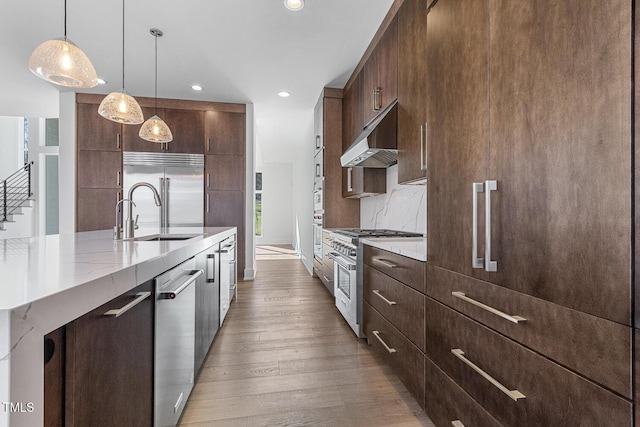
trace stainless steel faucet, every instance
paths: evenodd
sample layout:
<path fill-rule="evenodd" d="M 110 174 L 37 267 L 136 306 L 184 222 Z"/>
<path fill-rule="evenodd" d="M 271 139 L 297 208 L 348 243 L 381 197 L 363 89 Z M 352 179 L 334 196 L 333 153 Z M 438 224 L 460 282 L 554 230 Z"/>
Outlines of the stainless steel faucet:
<path fill-rule="evenodd" d="M 128 194 L 129 206 L 128 212 L 128 216 L 125 222 L 124 233 L 124 239 L 134 238 L 134 231 L 136 227 L 137 219 L 134 222 L 133 215 L 133 194 L 134 190 L 142 186 L 145 186 L 151 189 L 153 192 L 156 206 L 161 206 L 162 204 L 160 196 L 156 188 L 151 184 L 147 182 L 140 182 L 133 185 L 130 189 Z"/>
<path fill-rule="evenodd" d="M 123 215 L 122 208 L 119 206 L 124 202 L 128 202 L 134 206 L 136 206 L 132 200 L 128 199 L 123 199 L 118 201 L 116 205 L 116 218 L 113 237 L 114 240 L 118 240 L 122 239 L 123 225 Z"/>

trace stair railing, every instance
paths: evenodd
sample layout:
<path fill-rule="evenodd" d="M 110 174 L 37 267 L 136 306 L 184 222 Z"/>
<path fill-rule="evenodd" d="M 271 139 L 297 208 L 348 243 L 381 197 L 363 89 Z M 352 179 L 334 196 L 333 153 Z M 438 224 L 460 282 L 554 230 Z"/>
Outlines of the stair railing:
<path fill-rule="evenodd" d="M 0 195 L 0 221 L 7 221 L 10 215 L 18 209 L 23 206 L 25 202 L 31 198 L 33 194 L 32 189 L 32 180 L 31 173 L 34 162 L 31 161 L 2 181 L 0 181 L 1 190 Z"/>

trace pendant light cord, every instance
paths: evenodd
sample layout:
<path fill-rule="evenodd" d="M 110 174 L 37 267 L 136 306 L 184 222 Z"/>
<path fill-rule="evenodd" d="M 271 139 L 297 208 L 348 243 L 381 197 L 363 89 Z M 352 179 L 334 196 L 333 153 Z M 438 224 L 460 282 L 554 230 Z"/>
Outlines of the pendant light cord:
<path fill-rule="evenodd" d="M 67 36 L 67 0 L 64 0 L 64 38 L 66 42 Z"/>
<path fill-rule="evenodd" d="M 122 80 L 123 94 L 125 90 L 125 0 L 123 0 L 122 3 L 122 16 L 123 16 L 122 20 L 123 24 L 122 29 Z"/>
<path fill-rule="evenodd" d="M 154 113 L 157 117 L 157 96 L 158 98 L 157 91 L 158 72 L 157 61 L 158 57 L 157 53 L 157 49 L 158 35 L 154 33 L 155 41 L 155 111 Z"/>

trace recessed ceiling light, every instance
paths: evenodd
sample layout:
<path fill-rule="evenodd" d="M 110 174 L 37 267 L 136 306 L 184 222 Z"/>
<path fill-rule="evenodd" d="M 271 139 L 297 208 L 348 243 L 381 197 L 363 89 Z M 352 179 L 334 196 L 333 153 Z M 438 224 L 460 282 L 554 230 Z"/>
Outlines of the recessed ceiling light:
<path fill-rule="evenodd" d="M 97 79 L 98 83 L 98 84 L 102 84 L 103 85 L 107 83 L 104 79 L 99 78 Z"/>
<path fill-rule="evenodd" d="M 195 84 L 191 86 L 193 90 L 197 91 L 201 91 L 203 90 L 202 86 Z"/>
<path fill-rule="evenodd" d="M 282 91 L 278 93 L 279 96 L 285 98 L 290 96 L 291 94 L 289 92 L 285 91 Z"/>
<path fill-rule="evenodd" d="M 290 10 L 294 11 L 298 11 L 301 10 L 304 6 L 304 0 L 284 0 L 285 7 Z"/>

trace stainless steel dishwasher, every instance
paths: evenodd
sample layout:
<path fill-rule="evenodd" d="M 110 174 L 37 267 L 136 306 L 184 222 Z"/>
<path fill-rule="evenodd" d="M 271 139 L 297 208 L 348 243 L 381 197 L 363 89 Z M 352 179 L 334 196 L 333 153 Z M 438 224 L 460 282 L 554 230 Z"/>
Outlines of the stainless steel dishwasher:
<path fill-rule="evenodd" d="M 155 384 L 154 426 L 176 426 L 193 386 L 194 380 L 195 331 L 195 282 L 204 272 L 196 269 L 195 259 L 192 258 L 170 270 L 155 279 L 156 298 L 155 303 Z"/>

